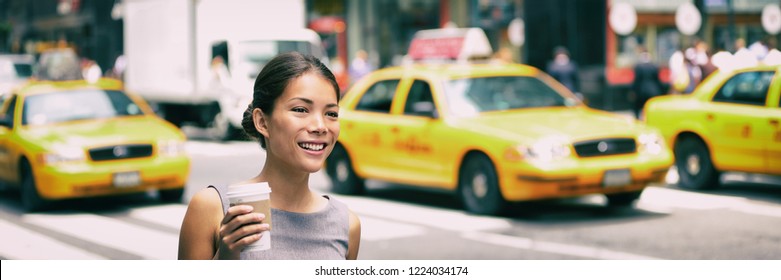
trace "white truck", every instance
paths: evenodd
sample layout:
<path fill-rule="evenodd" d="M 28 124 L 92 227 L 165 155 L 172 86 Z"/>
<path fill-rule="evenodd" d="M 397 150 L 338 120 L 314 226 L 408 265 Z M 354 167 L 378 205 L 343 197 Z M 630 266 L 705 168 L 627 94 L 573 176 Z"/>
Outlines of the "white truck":
<path fill-rule="evenodd" d="M 162 117 L 178 126 L 193 125 L 206 129 L 213 138 L 225 140 L 237 138 L 240 134 L 242 116 L 252 99 L 254 80 L 261 69 L 271 58 L 280 53 L 294 51 L 315 55 L 328 63 L 318 35 L 313 31 L 305 28 L 305 0 L 124 0 L 124 49 L 127 65 L 124 79 L 127 90 L 146 99 Z M 218 60 L 224 61 L 225 67 L 214 67 Z"/>

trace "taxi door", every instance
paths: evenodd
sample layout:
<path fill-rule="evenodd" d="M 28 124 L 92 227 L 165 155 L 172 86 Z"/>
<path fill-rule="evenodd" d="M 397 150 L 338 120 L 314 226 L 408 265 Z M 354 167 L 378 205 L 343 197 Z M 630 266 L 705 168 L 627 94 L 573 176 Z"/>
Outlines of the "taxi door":
<path fill-rule="evenodd" d="M 394 121 L 390 114 L 392 104 L 398 88 L 399 79 L 387 79 L 377 81 L 370 85 L 358 101 L 354 110 L 350 112 L 351 116 L 343 118 L 341 122 L 341 129 L 340 142 L 347 147 L 355 170 L 371 177 L 386 176 L 390 175 L 387 162 L 387 157 L 390 153 L 389 130 Z"/>
<path fill-rule="evenodd" d="M 706 125 L 713 134 L 710 138 L 712 148 L 711 155 L 719 168 L 725 170 L 749 172 L 764 172 L 766 168 L 766 154 L 767 140 L 770 139 L 770 130 L 767 122 L 770 108 L 766 107 L 767 95 L 771 81 L 774 75 L 774 71 L 749 71 L 736 74 L 728 80 L 724 84 L 715 94 L 705 113 Z"/>
<path fill-rule="evenodd" d="M 10 181 L 13 176 L 11 165 L 13 161 L 12 159 L 9 140 L 12 133 L 14 109 L 16 104 L 16 96 L 12 96 L 8 101 L 1 105 L 6 105 L 0 109 L 0 181 Z"/>
<path fill-rule="evenodd" d="M 766 165 L 768 173 L 777 175 L 781 175 L 781 73 L 777 73 L 776 77 L 776 81 L 768 94 L 768 103 L 766 125 L 769 130 L 767 145 L 765 154 L 766 156 Z"/>
<path fill-rule="evenodd" d="M 391 137 L 392 152 L 389 158 L 392 168 L 398 171 L 400 178 L 407 178 L 412 181 L 427 185 L 443 185 L 445 165 L 441 160 L 442 147 L 441 143 L 446 140 L 437 136 L 442 124 L 433 95 L 431 84 L 423 79 L 406 80 L 400 87 L 400 92 L 404 92 L 407 96 L 399 96 L 404 102 L 394 109 L 398 114 L 395 122 L 391 128 L 393 133 Z"/>

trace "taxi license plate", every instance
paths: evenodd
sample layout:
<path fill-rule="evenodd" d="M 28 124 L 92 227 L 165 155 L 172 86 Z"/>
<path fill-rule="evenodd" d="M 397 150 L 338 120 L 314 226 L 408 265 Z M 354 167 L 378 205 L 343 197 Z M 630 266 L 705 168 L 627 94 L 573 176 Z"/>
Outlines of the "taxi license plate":
<path fill-rule="evenodd" d="M 615 170 L 608 170 L 604 173 L 603 182 L 603 187 L 618 187 L 627 185 L 631 183 L 631 173 L 629 169 L 619 169 Z"/>
<path fill-rule="evenodd" d="M 112 174 L 112 182 L 115 187 L 120 188 L 134 187 L 140 185 L 141 181 L 140 175 L 138 171 L 133 171 L 131 172 L 120 172 Z"/>

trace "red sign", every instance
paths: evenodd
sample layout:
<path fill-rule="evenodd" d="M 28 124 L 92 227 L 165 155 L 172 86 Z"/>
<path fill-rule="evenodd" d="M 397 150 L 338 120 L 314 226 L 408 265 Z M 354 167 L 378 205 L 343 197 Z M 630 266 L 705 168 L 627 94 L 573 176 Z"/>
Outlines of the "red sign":
<path fill-rule="evenodd" d="M 457 59 L 462 49 L 464 41 L 464 37 L 447 37 L 443 38 L 417 38 L 412 40 L 409 50 L 409 56 L 413 59 Z"/>

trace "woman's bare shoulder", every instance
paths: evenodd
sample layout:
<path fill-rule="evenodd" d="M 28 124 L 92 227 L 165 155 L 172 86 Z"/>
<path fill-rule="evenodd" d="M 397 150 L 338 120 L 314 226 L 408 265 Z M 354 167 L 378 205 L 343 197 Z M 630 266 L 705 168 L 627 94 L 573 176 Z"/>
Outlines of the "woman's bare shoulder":
<path fill-rule="evenodd" d="M 218 193 L 215 189 L 211 188 L 204 188 L 196 193 L 192 198 L 189 203 L 188 210 L 192 210 L 192 211 L 201 215 L 209 213 L 218 213 L 222 214 L 222 202 L 220 197 Z"/>

